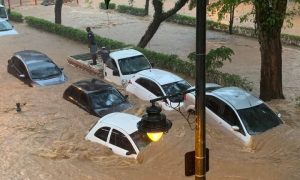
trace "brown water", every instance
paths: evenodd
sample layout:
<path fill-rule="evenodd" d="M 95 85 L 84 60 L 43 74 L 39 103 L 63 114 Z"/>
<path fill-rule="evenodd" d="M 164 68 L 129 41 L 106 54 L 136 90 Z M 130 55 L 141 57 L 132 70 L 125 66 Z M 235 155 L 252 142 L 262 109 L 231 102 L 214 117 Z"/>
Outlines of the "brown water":
<path fill-rule="evenodd" d="M 172 179 L 195 179 L 191 177 L 184 177 L 184 154 L 194 149 L 194 133 L 189 127 L 187 122 L 176 112 L 166 112 L 167 116 L 173 123 L 172 129 L 164 136 L 162 141 L 152 144 L 139 156 L 138 160 L 128 159 L 113 154 L 107 148 L 84 140 L 86 133 L 92 124 L 96 122 L 98 118 L 90 115 L 76 106 L 64 100 L 61 94 L 70 83 L 93 76 L 68 65 L 65 57 L 89 51 L 87 46 L 79 43 L 27 27 L 25 24 L 14 24 L 20 35 L 1 38 L 0 51 L 0 58 L 2 62 L 0 66 L 0 155 L 0 179 L 86 179 L 121 180 L 159 179 L 163 180 Z M 241 142 L 207 119 L 207 145 L 210 149 L 210 170 L 207 174 L 207 179 L 261 179 L 265 180 L 282 179 L 300 180 L 300 130 L 300 108 L 295 105 L 294 97 L 299 95 L 299 61 L 300 53 L 299 49 L 284 47 L 284 64 L 283 68 L 285 100 L 278 100 L 268 103 L 274 110 L 281 113 L 285 124 L 258 136 L 252 147 L 244 147 Z M 6 72 L 6 64 L 12 53 L 24 49 L 35 49 L 46 53 L 62 67 L 69 78 L 67 83 L 55 86 L 30 88 Z M 209 45 L 216 46 L 221 42 L 236 48 L 233 63 L 224 65 L 224 71 L 237 73 L 248 77 L 257 85 L 259 81 L 259 54 L 257 45 L 254 40 L 238 37 L 230 41 L 223 35 L 217 35 L 213 42 L 209 40 Z M 98 11 L 86 8 L 64 6 L 63 22 L 67 24 L 82 28 L 91 23 L 98 25 L 107 21 L 99 23 L 97 19 L 92 19 Z M 26 14 L 32 13 L 38 17 L 53 13 L 53 7 L 39 6 L 35 8 L 29 7 L 19 9 Z M 129 100 L 136 106 L 128 112 L 140 115 L 148 104 L 141 101 L 130 95 Z M 157 35 L 168 37 L 168 31 L 181 32 L 181 26 L 174 26 L 164 25 Z M 110 17 L 112 22 L 126 23 L 127 15 L 123 19 L 111 12 Z M 173 51 L 184 54 L 176 44 L 165 41 Z M 128 21 L 137 24 L 147 24 L 143 18 L 137 20 L 132 17 L 128 17 Z M 18 101 L 22 104 L 22 113 L 15 112 L 15 105 Z M 138 36 L 128 36 L 123 31 L 123 38 L 129 41 Z M 143 26 L 134 26 L 138 31 L 143 32 Z M 102 32 L 107 26 L 100 26 L 97 32 Z M 192 44 L 193 34 L 188 40 L 183 40 L 181 45 L 190 40 Z M 111 32 L 119 25 L 117 24 L 110 27 Z M 151 47 L 159 49 L 161 45 L 157 42 L 157 46 Z M 119 34 L 109 34 L 118 38 Z M 53 19 L 52 15 L 46 18 Z M 193 51 L 192 46 L 188 51 Z M 89 21 L 84 20 L 88 16 Z"/>

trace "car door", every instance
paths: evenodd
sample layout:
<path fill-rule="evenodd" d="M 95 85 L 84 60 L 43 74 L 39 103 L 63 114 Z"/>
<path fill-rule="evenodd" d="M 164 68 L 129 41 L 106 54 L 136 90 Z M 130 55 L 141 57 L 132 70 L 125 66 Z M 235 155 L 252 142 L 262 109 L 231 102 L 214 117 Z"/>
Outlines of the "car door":
<path fill-rule="evenodd" d="M 29 83 L 30 77 L 29 79 L 29 75 L 25 66 L 23 62 L 18 58 L 14 56 L 13 58 L 12 56 L 11 62 L 9 64 L 10 67 L 9 67 L 13 75 L 14 75 L 25 83 Z"/>
<path fill-rule="evenodd" d="M 230 131 L 231 132 L 240 139 L 245 142 L 246 142 L 250 139 L 248 135 L 245 131 L 236 113 L 231 106 L 214 96 L 207 95 L 206 98 L 207 113 L 218 123 L 223 127 Z M 239 129 L 238 131 L 234 130 L 234 126 L 238 127 Z"/>
<path fill-rule="evenodd" d="M 113 59 L 109 59 L 105 62 L 104 67 L 104 76 L 105 80 L 109 81 L 110 82 L 114 83 L 118 85 L 121 85 L 121 82 L 120 73 L 114 60 Z"/>
<path fill-rule="evenodd" d="M 111 133 L 110 134 L 109 139 L 109 143 L 106 145 L 110 148 L 111 148 L 114 153 L 122 156 L 129 157 L 134 157 L 134 159 L 137 155 L 137 153 L 132 143 L 132 140 L 129 140 L 130 137 L 123 132 L 122 133 L 120 129 L 117 129 L 113 128 Z"/>
<path fill-rule="evenodd" d="M 72 102 L 80 107 L 85 110 L 90 110 L 87 107 L 87 103 L 88 99 L 85 93 L 83 92 L 79 89 L 75 87 L 74 87 L 70 89 L 68 89 L 68 93 L 69 93 L 68 99 L 72 101 Z"/>
<path fill-rule="evenodd" d="M 94 131 L 91 131 L 91 134 L 94 134 L 92 135 L 88 134 L 89 141 L 90 139 L 91 141 L 99 143 L 103 145 L 107 146 L 109 134 L 111 130 L 111 128 L 107 126 L 103 126 L 98 129 Z"/>
<path fill-rule="evenodd" d="M 160 88 L 154 81 L 141 77 L 142 78 L 138 78 L 135 82 L 136 84 L 135 95 L 139 97 L 140 99 L 145 100 L 150 100 L 158 97 L 163 96 L 163 93 Z"/>

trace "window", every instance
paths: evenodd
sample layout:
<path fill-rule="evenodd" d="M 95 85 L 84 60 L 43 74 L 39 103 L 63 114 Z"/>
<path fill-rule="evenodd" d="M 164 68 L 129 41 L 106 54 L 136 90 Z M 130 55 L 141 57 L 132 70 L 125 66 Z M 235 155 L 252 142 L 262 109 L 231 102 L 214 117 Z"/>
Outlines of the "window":
<path fill-rule="evenodd" d="M 187 90 L 187 89 L 191 87 L 185 80 L 181 80 L 181 81 L 171 83 L 162 85 L 162 87 L 166 95 L 173 95 L 179 93 L 180 93 Z M 173 102 L 182 102 L 183 100 L 183 96 L 181 95 L 180 95 L 173 97 L 169 98 L 170 101 Z"/>
<path fill-rule="evenodd" d="M 96 131 L 94 135 L 96 135 L 94 136 L 106 142 L 107 140 L 107 139 L 110 129 L 109 127 L 103 127 L 101 128 Z"/>
<path fill-rule="evenodd" d="M 110 59 L 109 58 L 106 62 L 107 67 L 113 70 L 118 70 L 117 67 L 117 66 L 114 60 Z"/>
<path fill-rule="evenodd" d="M 20 74 L 24 74 L 25 76 L 26 68 L 22 61 L 17 58 L 13 58 L 13 61 L 15 66 L 17 70 L 17 72 L 18 70 Z"/>
<path fill-rule="evenodd" d="M 159 86 L 154 82 L 150 80 L 144 78 L 140 78 L 136 80 L 136 83 L 140 84 L 142 86 L 153 94 L 157 96 L 163 96 L 163 94 Z"/>
<path fill-rule="evenodd" d="M 220 105 L 220 101 L 214 97 L 212 96 L 208 96 L 210 95 L 206 96 L 206 105 L 209 109 L 215 113 L 215 114 L 220 115 L 219 113 Z"/>
<path fill-rule="evenodd" d="M 71 90 L 69 95 L 71 96 L 69 97 L 72 97 L 74 101 L 78 102 L 80 97 L 81 92 L 82 93 L 78 88 L 74 87 L 73 86 L 72 90 Z"/>
<path fill-rule="evenodd" d="M 224 106 L 223 112 L 221 114 L 222 119 L 230 125 L 232 126 L 236 126 L 239 127 L 239 132 L 243 134 L 244 135 L 246 135 L 237 116 L 233 110 L 226 104 Z"/>
<path fill-rule="evenodd" d="M 118 105 L 124 102 L 125 100 L 122 94 L 115 89 L 113 88 L 105 90 L 104 90 L 100 92 L 97 92 L 89 94 L 91 101 L 92 107 L 96 109 L 106 108 Z"/>
<path fill-rule="evenodd" d="M 87 96 L 83 93 L 82 92 L 79 100 L 79 102 L 82 106 L 87 107 L 88 105 L 88 100 Z"/>
<path fill-rule="evenodd" d="M 239 131 L 241 134 L 246 135 L 239 120 L 237 116 L 230 106 L 229 106 L 220 100 L 215 97 L 207 95 L 206 98 L 206 106 L 217 115 L 221 118 L 227 123 L 231 126 L 235 126 L 239 127 L 240 130 Z"/>
<path fill-rule="evenodd" d="M 139 56 L 128 57 L 123 59 L 119 59 L 118 61 L 120 69 L 123 75 L 133 74 L 146 69 L 150 69 L 151 67 L 151 66 L 148 60 L 142 55 L 137 55 Z"/>
<path fill-rule="evenodd" d="M 110 137 L 110 143 L 116 146 L 126 150 L 129 152 L 134 152 L 136 155 L 136 153 L 133 147 L 130 142 L 124 134 L 119 131 L 115 129 L 113 129 L 113 130 Z"/>

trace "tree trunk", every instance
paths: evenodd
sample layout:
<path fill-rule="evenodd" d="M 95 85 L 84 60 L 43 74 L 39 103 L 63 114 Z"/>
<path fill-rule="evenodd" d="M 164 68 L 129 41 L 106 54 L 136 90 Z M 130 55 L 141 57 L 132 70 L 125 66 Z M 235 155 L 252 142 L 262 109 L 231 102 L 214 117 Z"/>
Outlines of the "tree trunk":
<path fill-rule="evenodd" d="M 145 16 L 148 16 L 149 14 L 149 4 L 150 0 L 146 0 L 145 5 Z"/>
<path fill-rule="evenodd" d="M 143 48 L 147 47 L 146 46 L 152 38 L 158 29 L 162 21 L 161 19 L 155 18 L 153 20 L 148 27 L 145 33 L 140 40 L 140 41 L 137 46 Z"/>
<path fill-rule="evenodd" d="M 185 5 L 188 1 L 189 0 L 179 0 L 176 2 L 174 7 L 166 12 L 163 12 L 163 1 L 161 0 L 152 0 L 153 5 L 154 9 L 155 13 L 154 11 L 153 19 L 145 33 L 140 40 L 137 46 L 143 48 L 147 47 L 146 46 L 152 38 L 158 29 L 161 23 L 171 16 L 173 15 Z"/>
<path fill-rule="evenodd" d="M 284 97 L 282 89 L 282 53 L 281 34 L 281 30 L 286 12 L 287 0 L 271 0 L 270 2 L 266 1 L 257 0 L 255 4 L 256 12 L 256 19 L 258 34 L 258 39 L 260 44 L 261 58 L 261 69 L 260 92 L 260 98 L 266 101 L 273 99 L 283 99 Z"/>
<path fill-rule="evenodd" d="M 230 8 L 230 13 L 229 28 L 229 34 L 233 34 L 233 29 L 234 15 L 235 7 L 233 4 Z"/>
<path fill-rule="evenodd" d="M 63 1 L 64 0 L 56 0 L 55 5 L 55 23 L 57 24 L 61 24 L 61 18 L 62 20 L 61 16 Z"/>

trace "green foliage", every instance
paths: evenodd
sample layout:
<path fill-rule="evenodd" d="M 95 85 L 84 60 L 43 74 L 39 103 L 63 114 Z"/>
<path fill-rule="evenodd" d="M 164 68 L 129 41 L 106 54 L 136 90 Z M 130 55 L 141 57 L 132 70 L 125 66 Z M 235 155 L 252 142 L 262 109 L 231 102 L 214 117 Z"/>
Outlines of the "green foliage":
<path fill-rule="evenodd" d="M 138 8 L 130 6 L 124 5 L 118 5 L 117 8 L 117 12 L 122 13 L 124 13 L 137 16 L 145 16 L 145 12 L 144 8 Z"/>
<path fill-rule="evenodd" d="M 231 62 L 231 55 L 235 54 L 234 53 L 233 50 L 224 46 L 222 46 L 216 49 L 212 49 L 207 53 L 205 63 L 206 71 L 215 70 L 222 67 L 224 64 L 223 62 L 227 60 Z M 195 52 L 193 52 L 189 54 L 188 57 L 192 62 L 195 62 L 196 58 Z"/>
<path fill-rule="evenodd" d="M 206 72 L 206 81 L 209 82 L 213 82 L 219 84 L 223 86 L 235 86 L 240 87 L 246 90 L 251 91 L 252 91 L 253 83 L 246 79 L 238 75 L 233 74 L 225 73 L 215 70 L 211 70 Z"/>
<path fill-rule="evenodd" d="M 23 18 L 22 14 L 19 13 L 14 11 L 10 11 L 9 15 L 8 13 L 9 19 L 9 20 L 17 22 L 23 22 Z"/>
<path fill-rule="evenodd" d="M 206 81 L 209 82 L 214 82 L 221 85 L 226 86 L 237 86 L 250 91 L 252 90 L 252 82 L 249 81 L 245 78 L 241 78 L 240 76 L 232 74 L 220 72 L 218 69 L 222 67 L 224 65 L 223 62 L 226 61 L 230 61 L 231 63 L 231 57 L 234 53 L 232 49 L 222 46 L 220 48 L 214 49 L 211 50 L 207 53 L 205 62 L 206 74 Z M 194 63 L 196 58 L 195 53 L 195 52 L 188 54 L 188 58 Z"/>
<path fill-rule="evenodd" d="M 165 21 L 170 22 L 171 22 L 183 25 L 194 26 L 196 25 L 196 18 L 194 17 L 183 15 L 178 14 L 174 14 L 174 15 L 170 17 Z"/>
<path fill-rule="evenodd" d="M 49 21 L 34 17 L 28 16 L 26 18 L 25 16 L 26 23 L 30 26 L 49 32 L 71 39 L 78 42 L 87 43 L 87 34 L 85 31 L 65 26 L 58 24 L 53 23 Z M 121 42 L 111 40 L 111 39 L 101 37 L 97 35 L 95 35 L 95 39 L 98 46 L 105 46 L 112 49 L 120 48 L 129 46 Z"/>
<path fill-rule="evenodd" d="M 136 47 L 134 48 L 142 52 L 150 61 L 155 63 L 155 67 L 159 67 L 162 68 L 167 69 L 174 72 L 184 74 L 195 78 L 195 67 L 194 63 L 182 60 L 175 55 L 168 55 Z M 26 22 L 29 26 L 46 31 L 47 32 L 54 33 L 63 37 L 67 38 L 83 43 L 87 43 L 87 34 L 85 31 L 53 23 L 46 20 L 41 19 L 34 17 L 25 17 Z M 218 83 L 222 85 L 229 85 L 238 86 L 251 91 L 251 83 L 245 79 L 241 78 L 237 75 L 227 74 L 229 73 L 224 73 L 214 70 L 216 71 L 209 71 L 207 74 L 207 78 L 208 82 L 214 82 Z M 111 49 L 123 48 L 131 45 L 105 38 L 95 35 L 95 38 L 98 45 L 105 46 Z"/>
<path fill-rule="evenodd" d="M 108 7 L 108 9 L 115 9 L 116 8 L 116 4 L 114 3 L 110 3 Z M 102 9 L 106 9 L 106 4 L 103 2 L 102 1 L 99 5 L 99 8 Z"/>

